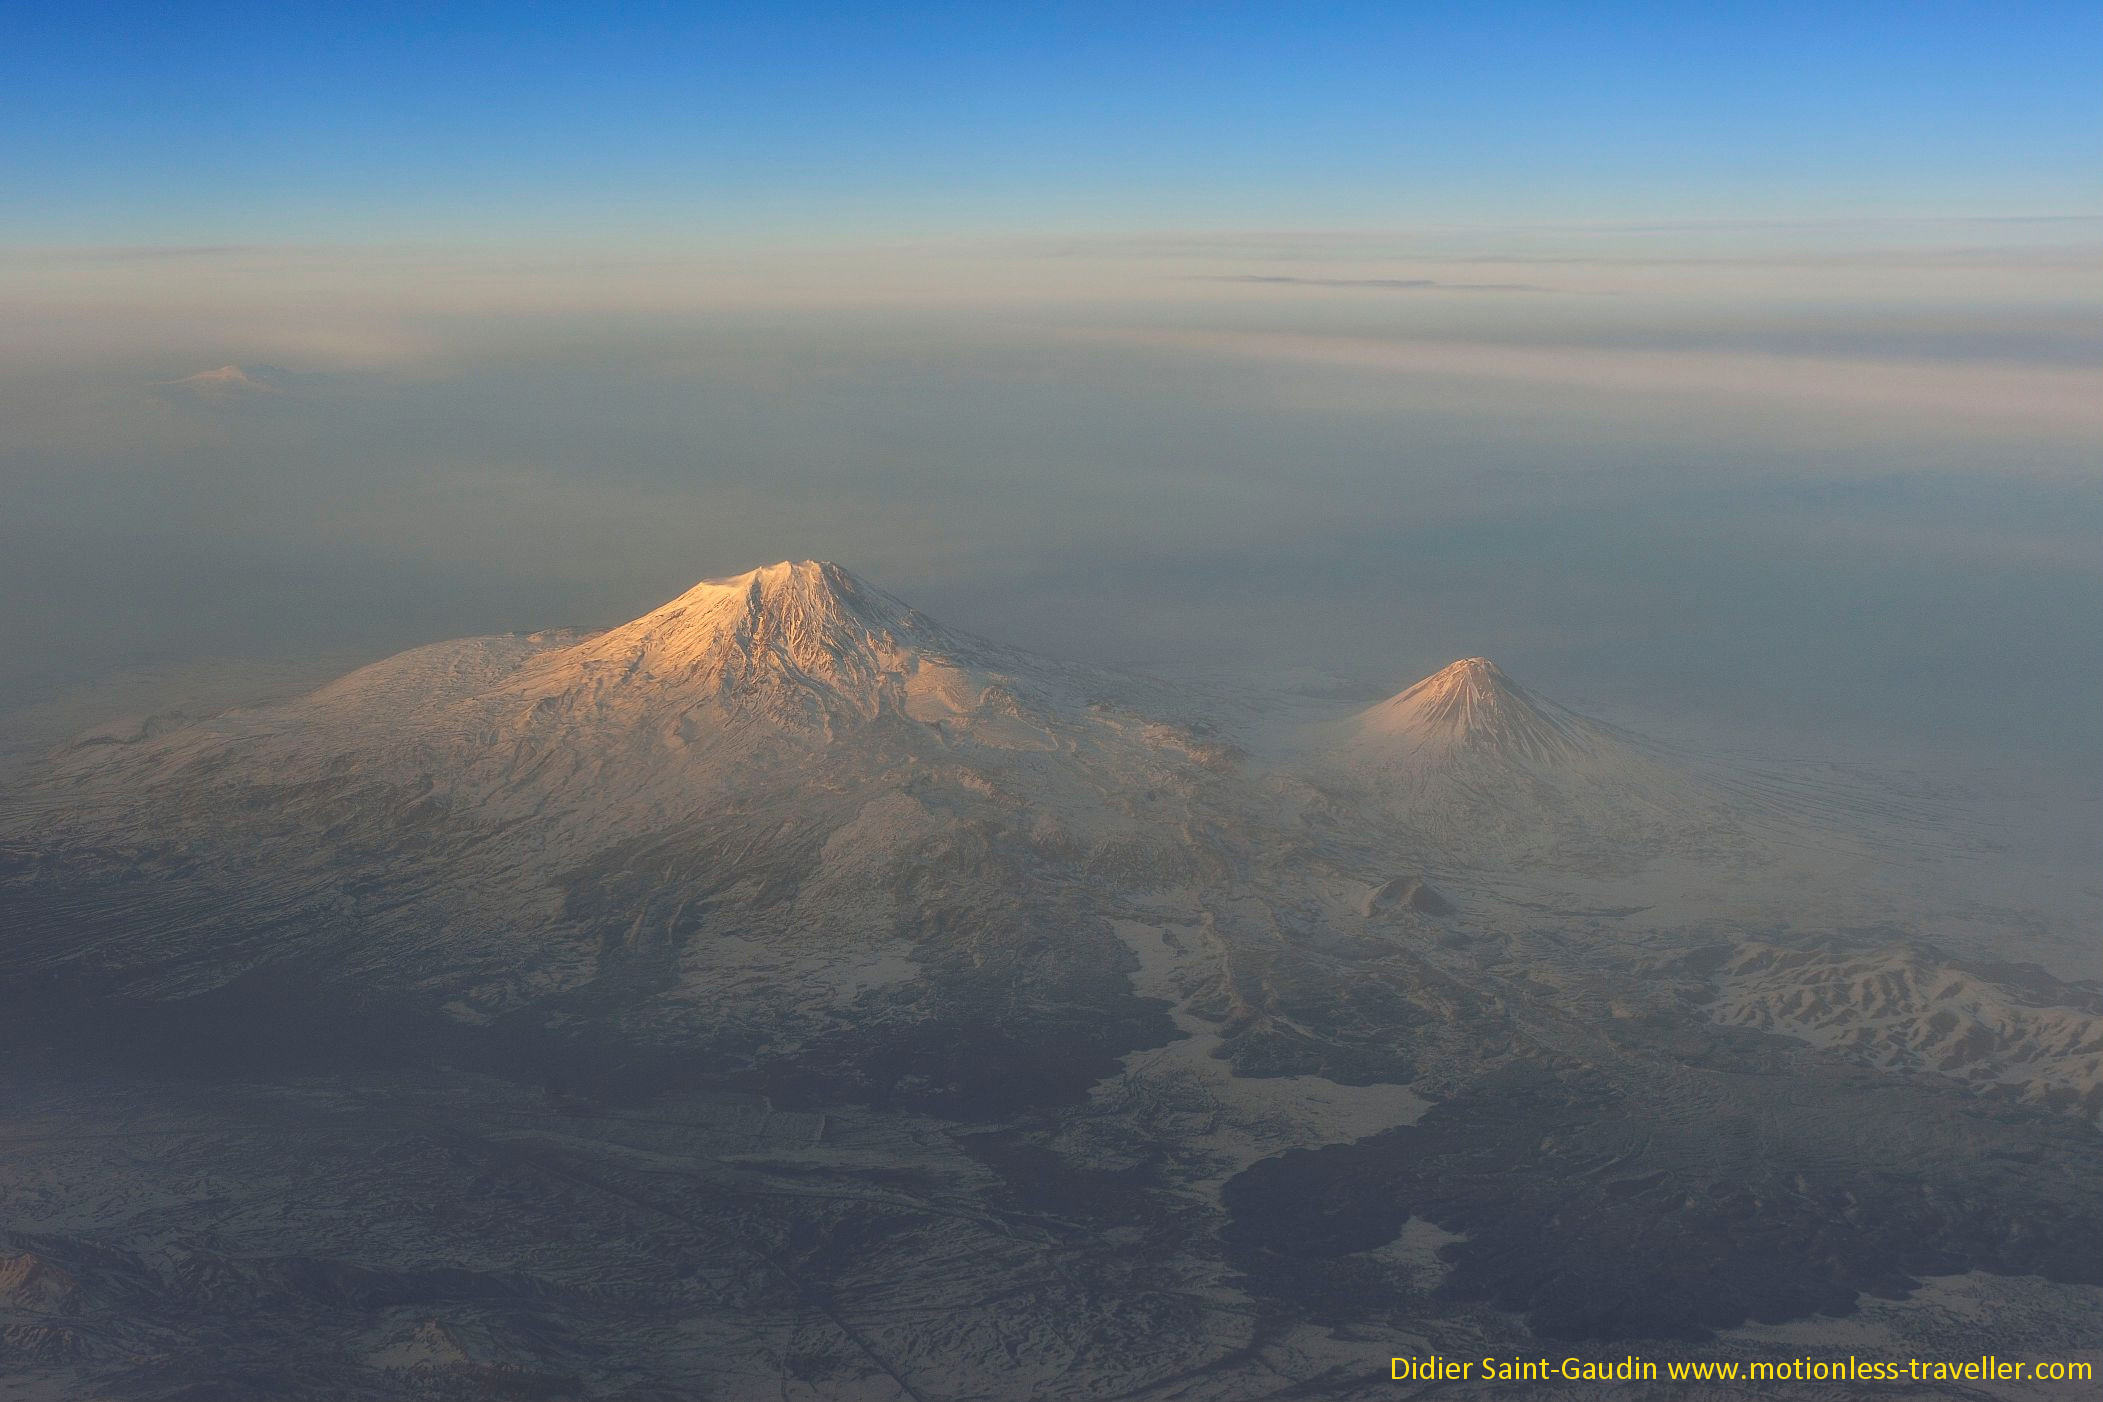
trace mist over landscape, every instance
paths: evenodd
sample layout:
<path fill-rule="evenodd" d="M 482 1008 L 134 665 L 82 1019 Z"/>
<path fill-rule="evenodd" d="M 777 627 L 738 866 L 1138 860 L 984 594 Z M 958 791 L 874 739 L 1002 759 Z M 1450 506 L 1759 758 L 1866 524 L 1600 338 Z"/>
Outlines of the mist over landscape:
<path fill-rule="evenodd" d="M 1496 1374 L 1502 1360 L 2015 1360 L 2031 1373 L 1774 1375 L 1759 1396 L 2075 1397 L 2103 1308 L 2103 242 L 2097 16 L 2077 6 L 1719 13 L 1248 7 L 1047 13 L 409 10 L 269 19 L 229 6 L 182 25 L 142 9 L 4 21 L 35 73 L 1 102 L 0 387 L 0 1398 L 1178 1398 L 1633 1395 L 1601 1373 Z M 1475 1360 L 1469 1375 L 1383 1371 L 1431 1357 Z M 1722 1374 L 1671 1396 L 1751 1396 Z"/>

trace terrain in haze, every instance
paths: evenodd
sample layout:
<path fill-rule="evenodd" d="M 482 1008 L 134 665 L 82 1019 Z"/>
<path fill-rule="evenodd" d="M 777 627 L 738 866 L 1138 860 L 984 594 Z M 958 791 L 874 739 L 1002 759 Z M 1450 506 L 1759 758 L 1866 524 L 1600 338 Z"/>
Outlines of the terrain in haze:
<path fill-rule="evenodd" d="M 1056 662 L 948 629 L 833 564 L 786 562 L 696 587 L 620 628 L 465 639 L 411 650 L 279 704 L 102 726 L 53 752 L 0 801 L 0 1143 L 0 1397 L 1183 1398 L 1390 1396 L 1390 1356 L 2085 1356 L 2103 1300 L 2103 987 L 2047 971 L 2045 918 L 1977 895 L 1901 797 L 1811 771 L 1725 767 L 1571 712 L 1474 656 L 1367 707 L 1271 686 L 1178 684 Z"/>

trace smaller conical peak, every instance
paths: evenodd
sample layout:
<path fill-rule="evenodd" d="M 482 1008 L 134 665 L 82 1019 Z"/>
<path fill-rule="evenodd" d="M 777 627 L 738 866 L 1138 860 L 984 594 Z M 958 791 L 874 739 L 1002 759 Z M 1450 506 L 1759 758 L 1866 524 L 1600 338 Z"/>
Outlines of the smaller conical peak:
<path fill-rule="evenodd" d="M 1416 724 L 1472 729 L 1492 720 L 1495 714 L 1510 709 L 1533 709 L 1533 700 L 1490 659 L 1478 656 L 1461 659 L 1418 681 L 1375 709 Z"/>
<path fill-rule="evenodd" d="M 164 393 L 194 396 L 213 396 L 250 393 L 267 394 L 276 393 L 286 387 L 287 377 L 284 372 L 261 366 L 246 367 L 236 364 L 228 364 L 203 370 L 179 378 L 152 382 Z"/>
<path fill-rule="evenodd" d="M 1561 708 L 1535 698 L 1487 657 L 1462 658 L 1359 714 L 1355 724 L 1360 735 L 1405 752 L 1437 753 L 1478 752 L 1534 760 L 1562 759 L 1588 748 L 1588 724 Z"/>

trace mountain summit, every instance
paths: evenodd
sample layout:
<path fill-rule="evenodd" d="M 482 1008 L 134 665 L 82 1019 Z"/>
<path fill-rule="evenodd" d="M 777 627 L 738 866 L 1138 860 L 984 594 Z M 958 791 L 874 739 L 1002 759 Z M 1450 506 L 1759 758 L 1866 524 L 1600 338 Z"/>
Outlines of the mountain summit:
<path fill-rule="evenodd" d="M 1437 760 L 1461 754 L 1478 754 L 1533 764 L 1565 764 L 1595 753 L 1603 736 L 1593 724 L 1528 692 L 1486 657 L 1470 657 L 1455 662 L 1357 715 L 1353 724 L 1360 741 L 1397 759 Z"/>
<path fill-rule="evenodd" d="M 869 586 L 834 563 L 788 560 L 733 576 L 705 580 L 656 609 L 567 651 L 560 660 L 577 668 L 616 664 L 625 676 L 692 683 L 705 679 L 727 687 L 766 673 L 795 673 L 828 683 L 858 686 L 895 667 L 906 650 L 940 641 L 936 628 L 904 603 Z"/>
<path fill-rule="evenodd" d="M 712 703 L 727 714 L 764 714 L 784 723 L 868 719 L 892 710 L 923 720 L 929 707 L 952 711 L 986 687 L 966 674 L 991 659 L 992 646 L 948 632 L 902 602 L 827 561 L 784 561 L 730 577 L 705 580 L 660 607 L 630 622 L 544 657 L 531 671 L 525 687 L 543 703 L 619 708 L 626 704 L 685 712 Z"/>
<path fill-rule="evenodd" d="M 195 373 L 177 379 L 154 382 L 154 388 L 164 398 L 203 404 L 229 405 L 240 401 L 260 399 L 283 394 L 295 378 L 284 370 L 270 366 L 229 364 Z"/>
<path fill-rule="evenodd" d="M 1562 868 L 1598 875 L 1636 870 L 1657 857 L 1698 850 L 1708 856 L 1745 849 L 1741 815 L 1697 777 L 1626 735 L 1530 692 L 1485 657 L 1461 659 L 1347 720 L 1327 756 L 1332 772 L 1414 831 L 1427 850 L 1443 850 L 1454 860 L 1519 868 Z"/>

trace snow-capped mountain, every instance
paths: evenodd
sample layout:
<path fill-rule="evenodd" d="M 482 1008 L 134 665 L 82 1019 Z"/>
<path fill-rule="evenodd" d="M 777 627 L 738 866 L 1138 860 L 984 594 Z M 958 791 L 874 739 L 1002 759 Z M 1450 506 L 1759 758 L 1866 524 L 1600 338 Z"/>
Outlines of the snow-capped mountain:
<path fill-rule="evenodd" d="M 1605 754 L 1616 742 L 1607 730 L 1523 689 L 1487 657 L 1463 658 L 1360 713 L 1352 722 L 1355 752 L 1365 758 L 1399 764 L 1446 764 L 1462 756 L 1479 756 L 1527 766 L 1573 765 Z"/>
<path fill-rule="evenodd" d="M 1638 870 L 1656 858 L 1677 854 L 1740 861 L 1757 852 L 1748 824 L 1760 818 L 1649 745 L 1534 694 L 1485 657 L 1463 658 L 1342 722 L 1321 728 L 1315 763 L 1341 791 L 1403 825 L 1427 848 L 1460 863 L 1612 874 Z"/>
<path fill-rule="evenodd" d="M 378 1396 L 683 1393 L 700 1371 L 724 1395 L 1002 1396 L 1267 1397 L 1286 1376 L 1381 1391 L 1398 1326 L 1444 1350 L 1532 1351 L 1544 1337 L 1661 1340 L 1850 1307 L 1857 1294 L 1966 1271 L 2096 1284 L 2103 1202 L 2092 1172 L 2099 1005 L 2092 990 L 1833 937 L 1830 891 L 1771 876 L 1725 888 L 1780 850 L 1762 811 L 1631 736 L 1563 709 L 1474 657 L 1354 715 L 1311 699 L 1200 691 L 1058 663 L 945 628 L 832 564 L 791 561 L 704 583 L 615 629 L 466 639 L 409 650 L 284 703 L 85 734 L 0 805 L 0 1089 L 49 1100 L 18 1136 L 0 1278 L 0 1363 L 72 1371 L 78 1396 L 226 1395 L 234 1367 L 250 1391 Z M 1785 917 L 1737 893 L 1783 889 Z"/>
<path fill-rule="evenodd" d="M 55 766 L 52 778 L 87 792 L 145 800 L 194 787 L 327 785 L 447 808 L 458 821 L 488 820 L 557 847 L 633 834 L 699 813 L 724 791 L 803 783 L 820 772 L 949 761 L 990 751 L 1066 751 L 1117 744 L 1125 728 L 1085 704 L 1084 693 L 1110 688 L 1111 681 L 947 630 L 836 566 L 807 560 L 706 581 L 635 620 L 598 634 L 556 632 L 467 639 L 420 648 L 372 664 L 293 702 L 230 713 L 171 731 L 156 726 L 84 737 Z"/>
<path fill-rule="evenodd" d="M 284 394 L 297 378 L 286 371 L 272 366 L 244 366 L 229 364 L 174 379 L 156 382 L 154 388 L 164 398 L 177 402 L 222 407 L 271 399 Z"/>
<path fill-rule="evenodd" d="M 758 718 L 788 729 L 821 731 L 889 716 L 931 722 L 968 716 L 989 703 L 1011 709 L 1012 668 L 1028 662 L 991 644 L 945 631 L 914 610 L 829 562 L 783 562 L 733 577 L 706 581 L 632 622 L 537 659 L 520 678 L 520 690 L 546 711 L 568 715 L 597 711 L 623 717 L 628 723 L 656 723 L 712 711 L 719 723 Z"/>
<path fill-rule="evenodd" d="M 676 1036 L 760 1023 L 775 1041 L 811 1035 L 845 1004 L 887 989 L 907 1003 L 937 994 L 915 964 L 955 956 L 988 973 L 1031 948 L 1031 998 L 1069 1002 L 1120 948 L 1100 919 L 1073 918 L 1074 891 L 1122 873 L 1141 884 L 1173 879 L 1220 858 L 1183 831 L 1195 795 L 1228 782 L 1232 753 L 1202 731 L 1138 708 L 1150 685 L 1052 662 L 948 630 L 836 566 L 807 560 L 704 582 L 634 621 L 598 634 L 548 633 L 438 643 L 372 664 L 299 699 L 168 729 L 153 725 L 85 737 L 56 759 L 33 794 L 40 845 L 76 853 L 180 853 L 184 880 L 215 892 L 240 890 L 225 915 L 142 961 L 113 944 L 100 957 L 155 996 L 195 993 L 290 959 L 445 997 L 476 1017 L 600 986 L 615 965 L 652 967 L 649 988 L 627 981 L 622 996 Z M 322 901 L 343 918 L 284 929 L 283 911 Z M 1067 922 L 1056 945 L 1042 937 L 1049 920 Z M 1109 1002 L 1131 1000 L 1117 978 Z"/>
<path fill-rule="evenodd" d="M 346 914 L 277 945 L 248 925 L 185 941 L 151 965 L 115 960 L 164 992 L 213 985 L 286 957 L 352 961 L 385 981 L 448 991 L 462 1008 L 498 1011 L 599 981 L 609 961 L 649 950 L 685 1021 L 729 1014 L 724 977 L 755 962 L 817 972 L 830 982 L 800 1003 L 777 985 L 760 990 L 774 1026 L 826 1019 L 876 981 L 905 979 L 931 879 L 958 913 L 955 937 L 976 949 L 1030 939 L 1045 913 L 1236 870 L 1291 884 L 1324 872 L 1356 894 L 1438 867 L 1627 874 L 1666 853 L 1744 857 L 1753 848 L 1728 803 L 1618 733 L 1530 694 L 1484 658 L 1466 659 L 1345 721 L 1326 725 L 1312 761 L 1256 755 L 1161 684 L 1066 665 L 949 629 L 831 563 L 788 561 L 699 584 L 638 618 L 600 633 L 552 632 L 436 643 L 372 664 L 298 699 L 173 726 L 153 723 L 86 736 L 55 760 L 33 791 L 40 843 L 67 851 L 180 852 L 187 880 L 243 891 L 234 911 L 326 902 Z M 1108 928 L 1089 918 L 1050 962 L 1073 973 Z M 734 947 L 693 938 L 699 924 L 740 929 Z"/>

